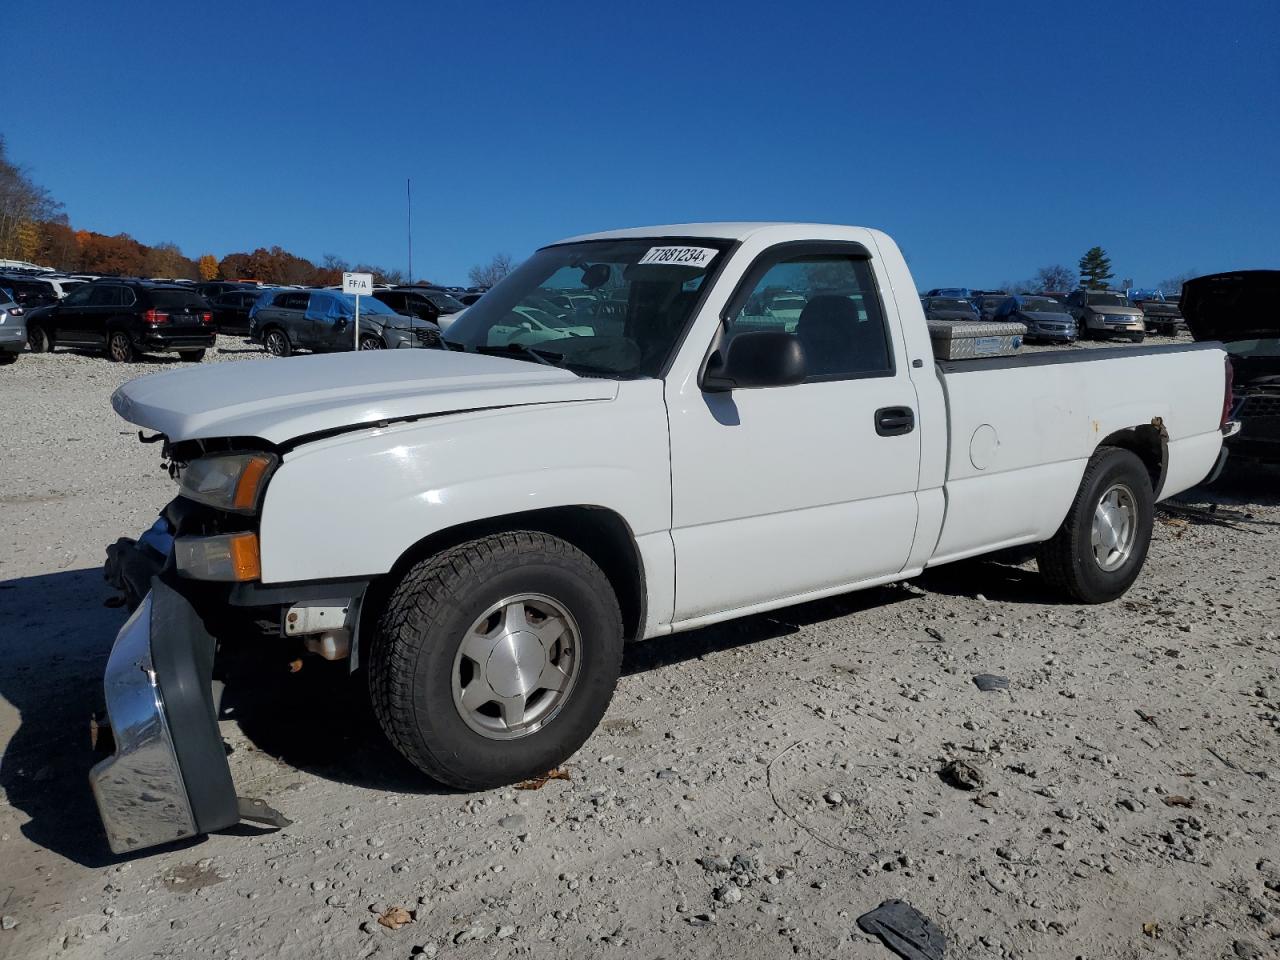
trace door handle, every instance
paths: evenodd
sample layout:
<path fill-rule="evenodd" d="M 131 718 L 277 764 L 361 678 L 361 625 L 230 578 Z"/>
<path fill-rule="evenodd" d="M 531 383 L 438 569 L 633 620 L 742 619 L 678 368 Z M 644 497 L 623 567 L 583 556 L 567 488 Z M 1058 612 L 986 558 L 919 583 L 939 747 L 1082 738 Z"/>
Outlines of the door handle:
<path fill-rule="evenodd" d="M 875 412 L 875 426 L 877 434 L 881 436 L 896 436 L 910 433 L 915 427 L 915 418 L 913 408 L 902 406 L 891 407 L 881 408 Z"/>

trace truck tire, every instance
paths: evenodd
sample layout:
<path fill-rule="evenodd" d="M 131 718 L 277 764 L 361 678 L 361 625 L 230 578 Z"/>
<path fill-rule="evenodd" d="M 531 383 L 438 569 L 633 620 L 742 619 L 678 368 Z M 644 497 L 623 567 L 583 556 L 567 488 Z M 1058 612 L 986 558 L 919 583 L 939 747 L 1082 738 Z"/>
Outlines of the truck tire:
<path fill-rule="evenodd" d="M 559 538 L 536 531 L 514 531 L 491 535 L 450 548 L 411 567 L 393 590 L 379 618 L 368 659 L 369 688 L 375 713 L 390 742 L 415 766 L 442 783 L 464 789 L 485 789 L 537 777 L 560 764 L 580 748 L 600 721 L 610 701 L 620 672 L 623 641 L 621 613 L 612 585 L 597 565 L 578 548 Z"/>
<path fill-rule="evenodd" d="M 1154 513 L 1154 498 L 1149 475 L 1143 462 L 1132 452 L 1114 447 L 1101 447 L 1091 458 L 1067 517 L 1053 537 L 1038 547 L 1037 566 L 1048 583 L 1081 603 L 1096 604 L 1116 599 L 1127 591 L 1141 571 L 1150 543 Z"/>

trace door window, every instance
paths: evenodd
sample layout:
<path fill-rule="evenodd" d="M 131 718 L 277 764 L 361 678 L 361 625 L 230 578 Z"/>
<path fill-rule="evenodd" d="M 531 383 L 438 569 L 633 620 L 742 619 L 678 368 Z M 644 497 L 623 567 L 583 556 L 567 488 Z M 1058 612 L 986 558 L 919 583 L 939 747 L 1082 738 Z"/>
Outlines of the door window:
<path fill-rule="evenodd" d="M 90 306 L 103 307 L 119 306 L 122 302 L 122 288 L 112 285 L 96 285 L 93 289 L 88 303 Z"/>
<path fill-rule="evenodd" d="M 756 264 L 731 304 L 721 349 L 726 351 L 734 336 L 753 331 L 776 331 L 795 335 L 804 349 L 808 381 L 892 375 L 893 364 L 885 322 L 869 261 L 865 257 L 846 254 L 804 253 L 788 257 L 785 253 Z"/>
<path fill-rule="evenodd" d="M 84 306 L 88 304 L 95 288 L 86 284 L 75 290 L 71 293 L 62 301 L 62 305 L 68 307 L 75 307 Z"/>

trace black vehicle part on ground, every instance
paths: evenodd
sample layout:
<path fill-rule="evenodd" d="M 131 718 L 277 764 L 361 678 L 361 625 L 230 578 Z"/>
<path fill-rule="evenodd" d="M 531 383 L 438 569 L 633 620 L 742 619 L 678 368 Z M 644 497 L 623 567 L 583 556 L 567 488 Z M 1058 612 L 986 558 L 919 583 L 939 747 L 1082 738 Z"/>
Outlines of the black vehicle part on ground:
<path fill-rule="evenodd" d="M 859 929 L 868 934 L 878 937 L 887 948 L 906 960 L 942 960 L 946 947 L 945 935 L 934 923 L 909 904 L 900 900 L 885 900 L 876 909 L 858 917 L 856 922 Z"/>

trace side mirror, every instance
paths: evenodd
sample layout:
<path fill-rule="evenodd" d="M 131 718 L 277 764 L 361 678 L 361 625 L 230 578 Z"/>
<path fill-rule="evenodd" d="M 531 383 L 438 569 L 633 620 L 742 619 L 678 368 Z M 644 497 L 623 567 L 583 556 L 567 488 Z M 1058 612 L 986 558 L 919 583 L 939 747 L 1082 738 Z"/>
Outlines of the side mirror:
<path fill-rule="evenodd" d="M 723 392 L 733 390 L 795 385 L 806 378 L 806 366 L 803 346 L 795 335 L 778 331 L 757 331 L 737 335 L 730 341 L 727 351 L 717 350 L 708 364 L 702 383 L 703 390 L 709 392 Z"/>

